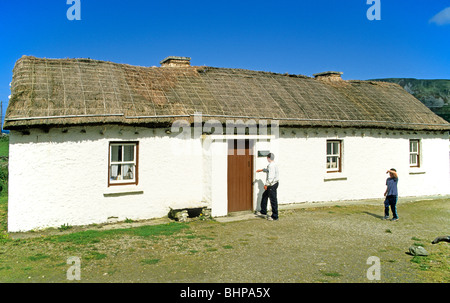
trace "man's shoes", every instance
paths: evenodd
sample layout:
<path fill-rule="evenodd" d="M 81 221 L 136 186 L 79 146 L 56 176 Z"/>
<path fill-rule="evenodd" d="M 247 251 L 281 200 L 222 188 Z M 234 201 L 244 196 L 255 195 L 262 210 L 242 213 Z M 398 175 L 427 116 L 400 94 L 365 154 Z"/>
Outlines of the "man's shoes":
<path fill-rule="evenodd" d="M 398 221 L 400 219 L 396 218 L 394 218 L 390 221 Z"/>
<path fill-rule="evenodd" d="M 265 218 L 268 216 L 266 214 L 262 214 L 260 211 L 256 211 L 258 212 L 255 212 L 255 215 L 259 217 Z"/>
<path fill-rule="evenodd" d="M 268 217 L 267 220 L 270 221 L 276 221 L 279 219 L 275 219 L 271 217 Z"/>
<path fill-rule="evenodd" d="M 389 216 L 385 216 L 384 215 L 383 220 L 388 220 L 389 218 Z"/>

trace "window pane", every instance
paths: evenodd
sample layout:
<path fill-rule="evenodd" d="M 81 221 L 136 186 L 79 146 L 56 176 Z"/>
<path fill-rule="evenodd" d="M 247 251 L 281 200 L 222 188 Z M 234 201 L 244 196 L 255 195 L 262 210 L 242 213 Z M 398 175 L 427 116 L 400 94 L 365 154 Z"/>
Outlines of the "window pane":
<path fill-rule="evenodd" d="M 124 145 L 124 161 L 134 161 L 134 145 Z"/>
<path fill-rule="evenodd" d="M 331 155 L 332 153 L 332 144 L 331 142 L 327 142 L 327 155 Z"/>
<path fill-rule="evenodd" d="M 123 165 L 123 180 L 133 180 L 134 178 L 134 165 L 132 164 L 126 164 L 128 165 Z"/>
<path fill-rule="evenodd" d="M 121 162 L 122 160 L 122 146 L 118 145 L 112 145 L 111 148 L 111 161 L 114 162 Z"/>
<path fill-rule="evenodd" d="M 110 177 L 111 180 L 119 180 L 119 178 L 121 174 L 121 165 L 111 165 L 110 174 L 111 174 Z"/>
<path fill-rule="evenodd" d="M 339 154 L 339 144 L 338 142 L 334 142 L 333 145 L 333 154 L 335 155 Z"/>
<path fill-rule="evenodd" d="M 338 167 L 337 162 L 338 164 L 338 157 L 332 157 L 331 168 L 336 168 Z"/>
<path fill-rule="evenodd" d="M 411 140 L 410 143 L 410 152 L 418 153 L 419 149 L 419 141 L 417 140 Z"/>
<path fill-rule="evenodd" d="M 411 154 L 410 157 L 410 164 L 413 165 L 417 164 L 417 155 L 415 154 Z"/>
<path fill-rule="evenodd" d="M 332 157 L 327 157 L 327 169 L 337 169 L 338 167 L 338 157 L 334 157 L 336 156 Z"/>

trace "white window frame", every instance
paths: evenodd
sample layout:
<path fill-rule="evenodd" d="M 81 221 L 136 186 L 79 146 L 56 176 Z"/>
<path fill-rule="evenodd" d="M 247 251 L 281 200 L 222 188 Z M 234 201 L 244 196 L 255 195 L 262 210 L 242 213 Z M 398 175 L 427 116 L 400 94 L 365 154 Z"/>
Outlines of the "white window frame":
<path fill-rule="evenodd" d="M 109 152 L 108 175 L 108 186 L 115 185 L 121 185 L 138 184 L 138 142 L 109 142 Z M 125 146 L 133 146 L 133 161 L 124 161 Z M 113 153 L 112 151 L 114 146 L 121 146 L 121 161 L 113 161 Z M 123 171 L 124 165 L 132 165 L 133 169 L 131 173 L 132 178 L 129 179 L 122 177 L 128 173 Z M 121 171 L 117 174 L 117 178 L 115 180 L 112 176 L 113 170 L 113 165 L 119 166 Z"/>
<path fill-rule="evenodd" d="M 421 161 L 420 162 L 421 152 L 421 140 L 419 139 L 410 139 L 409 142 L 409 161 L 410 167 L 420 167 Z M 415 150 L 413 147 L 415 144 Z"/>
<path fill-rule="evenodd" d="M 332 139 L 334 140 L 327 140 L 326 143 L 326 169 L 327 173 L 331 173 L 342 172 L 342 146 L 343 142 L 342 140 L 338 140 Z M 331 153 L 328 153 L 328 145 L 331 144 Z M 338 150 L 334 150 L 334 144 L 336 144 L 337 142 Z M 329 164 L 334 163 L 336 167 L 331 167 Z M 329 161 L 330 158 L 335 158 L 335 161 Z"/>

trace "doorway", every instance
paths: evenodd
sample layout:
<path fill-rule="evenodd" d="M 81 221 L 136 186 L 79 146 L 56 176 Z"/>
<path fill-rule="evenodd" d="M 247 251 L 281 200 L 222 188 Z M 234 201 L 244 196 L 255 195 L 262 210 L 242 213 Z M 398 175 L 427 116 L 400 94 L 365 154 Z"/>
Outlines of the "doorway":
<path fill-rule="evenodd" d="M 254 140 L 245 139 L 228 140 L 228 187 L 227 191 L 228 197 L 228 212 L 242 211 L 247 210 L 252 210 L 253 198 L 253 148 Z"/>

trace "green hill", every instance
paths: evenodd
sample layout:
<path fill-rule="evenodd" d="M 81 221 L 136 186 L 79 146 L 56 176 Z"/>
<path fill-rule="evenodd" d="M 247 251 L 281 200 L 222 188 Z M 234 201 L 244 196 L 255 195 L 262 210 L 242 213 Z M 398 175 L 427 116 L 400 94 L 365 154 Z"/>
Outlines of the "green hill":
<path fill-rule="evenodd" d="M 397 83 L 423 103 L 435 113 L 445 119 L 446 121 L 450 122 L 450 80 L 442 79 L 431 80 L 408 78 L 385 78 L 381 79 L 373 79 L 370 81 L 380 81 Z"/>

